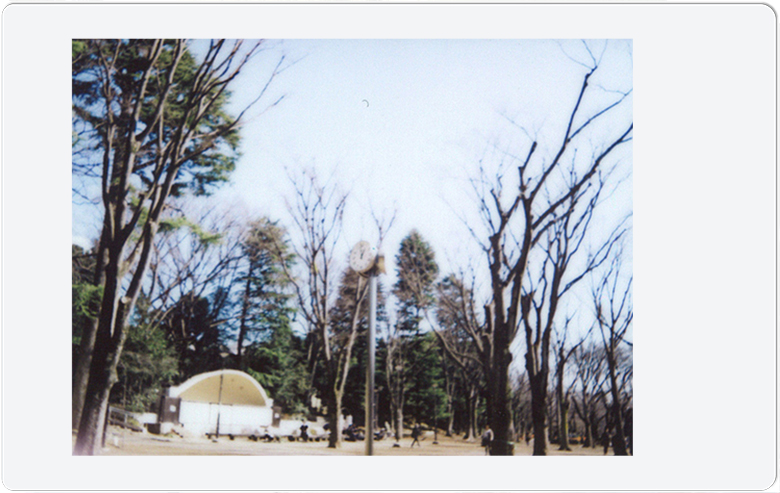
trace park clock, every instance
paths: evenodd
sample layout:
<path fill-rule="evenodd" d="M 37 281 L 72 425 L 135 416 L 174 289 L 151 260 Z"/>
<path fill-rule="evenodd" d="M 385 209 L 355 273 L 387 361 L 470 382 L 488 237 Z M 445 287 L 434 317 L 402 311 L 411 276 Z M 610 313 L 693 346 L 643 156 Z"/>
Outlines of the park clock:
<path fill-rule="evenodd" d="M 377 250 L 366 241 L 359 241 L 353 248 L 350 254 L 349 260 L 350 266 L 352 269 L 360 274 L 365 274 L 374 267 L 377 254 Z"/>

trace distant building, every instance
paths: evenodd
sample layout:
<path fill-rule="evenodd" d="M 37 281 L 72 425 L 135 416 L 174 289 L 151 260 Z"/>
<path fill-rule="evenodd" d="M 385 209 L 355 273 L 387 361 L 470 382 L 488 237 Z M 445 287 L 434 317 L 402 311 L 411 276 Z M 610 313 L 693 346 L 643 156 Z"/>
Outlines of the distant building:
<path fill-rule="evenodd" d="M 180 423 L 188 434 L 203 435 L 216 433 L 219 419 L 219 435 L 258 435 L 267 427 L 273 425 L 273 402 L 259 383 L 252 377 L 244 372 L 226 369 L 197 375 L 178 386 L 169 388 L 166 396 L 161 401 L 159 418 L 163 431 L 166 423 Z"/>

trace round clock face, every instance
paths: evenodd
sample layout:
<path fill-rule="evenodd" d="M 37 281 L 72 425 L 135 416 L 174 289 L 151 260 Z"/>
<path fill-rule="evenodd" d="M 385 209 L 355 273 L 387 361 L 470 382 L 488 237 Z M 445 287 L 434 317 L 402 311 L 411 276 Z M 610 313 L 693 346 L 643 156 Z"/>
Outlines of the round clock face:
<path fill-rule="evenodd" d="M 365 241 L 360 241 L 355 245 L 350 254 L 350 267 L 357 272 L 362 273 L 367 271 L 373 266 L 376 255 L 376 249 L 367 242 Z"/>

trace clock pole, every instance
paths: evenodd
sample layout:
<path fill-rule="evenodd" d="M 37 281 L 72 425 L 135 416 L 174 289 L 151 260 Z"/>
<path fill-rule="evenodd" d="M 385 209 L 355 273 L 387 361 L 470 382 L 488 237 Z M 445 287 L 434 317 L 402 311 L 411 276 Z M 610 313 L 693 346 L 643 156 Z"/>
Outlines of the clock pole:
<path fill-rule="evenodd" d="M 369 279 L 369 327 L 367 344 L 368 348 L 368 362 L 366 374 L 365 418 L 366 426 L 366 455 L 373 455 L 374 428 L 375 414 L 375 390 L 374 386 L 375 376 L 375 351 L 377 296 L 377 278 L 380 273 L 385 273 L 384 256 L 380 253 L 366 241 L 360 241 L 353 248 L 350 254 L 350 267 L 361 276 Z"/>
<path fill-rule="evenodd" d="M 373 268 L 369 275 L 369 320 L 368 343 L 368 358 L 366 400 L 366 455 L 373 455 L 373 451 L 375 411 L 375 392 L 374 387 L 375 381 L 375 348 L 376 326 L 377 292 L 377 270 Z"/>

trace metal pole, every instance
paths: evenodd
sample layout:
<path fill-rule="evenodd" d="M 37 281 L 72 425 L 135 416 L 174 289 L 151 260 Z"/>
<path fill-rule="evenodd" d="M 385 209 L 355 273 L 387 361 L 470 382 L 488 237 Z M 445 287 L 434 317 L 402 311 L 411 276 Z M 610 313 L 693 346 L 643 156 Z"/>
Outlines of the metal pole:
<path fill-rule="evenodd" d="M 377 296 L 377 277 L 375 273 L 369 276 L 369 320 L 368 343 L 368 358 L 366 398 L 366 455 L 373 455 L 373 451 L 374 431 L 373 427 L 374 421 L 374 403 L 375 395 L 374 384 L 375 362 L 375 347 Z"/>
<path fill-rule="evenodd" d="M 221 412 L 221 398 L 222 394 L 223 380 L 224 371 L 223 369 L 220 378 L 219 394 L 218 403 L 218 411 L 216 427 L 216 438 L 219 439 L 220 418 Z"/>

